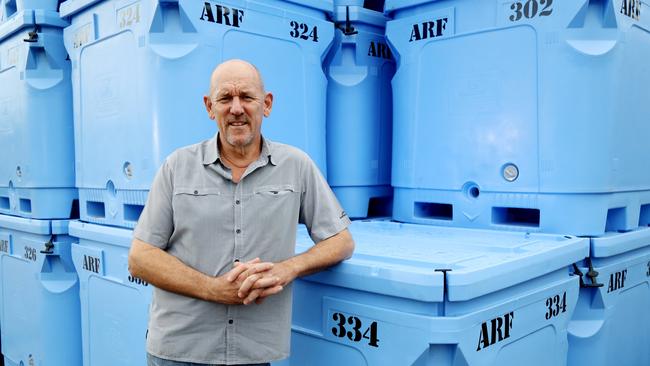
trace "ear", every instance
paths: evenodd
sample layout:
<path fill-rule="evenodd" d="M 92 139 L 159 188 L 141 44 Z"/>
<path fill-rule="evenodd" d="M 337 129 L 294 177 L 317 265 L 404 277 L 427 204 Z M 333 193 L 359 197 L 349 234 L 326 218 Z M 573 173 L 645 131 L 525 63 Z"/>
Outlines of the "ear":
<path fill-rule="evenodd" d="M 271 113 L 273 102 L 273 94 L 269 92 L 269 93 L 266 94 L 264 98 L 264 115 L 265 117 L 269 117 Z"/>
<path fill-rule="evenodd" d="M 214 120 L 215 118 L 215 117 L 212 111 L 212 101 L 210 97 L 208 96 L 204 96 L 203 99 L 206 110 L 210 119 Z"/>

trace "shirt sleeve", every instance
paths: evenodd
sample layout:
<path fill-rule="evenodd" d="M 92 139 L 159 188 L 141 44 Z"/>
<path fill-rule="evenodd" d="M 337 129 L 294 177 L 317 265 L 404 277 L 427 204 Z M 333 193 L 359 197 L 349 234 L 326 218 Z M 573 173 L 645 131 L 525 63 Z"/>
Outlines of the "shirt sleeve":
<path fill-rule="evenodd" d="M 305 224 L 312 240 L 317 243 L 337 234 L 347 228 L 350 224 L 350 220 L 345 212 L 341 207 L 337 199 L 323 176 L 313 161 L 306 156 L 302 169 L 303 189 L 301 199 L 299 222 Z"/>
<path fill-rule="evenodd" d="M 170 238 L 174 228 L 173 221 L 172 199 L 173 189 L 173 176 L 171 166 L 171 156 L 165 162 L 158 171 L 153 181 L 148 197 L 147 202 L 141 214 L 134 231 L 134 237 L 144 242 L 162 249 L 166 249 Z"/>

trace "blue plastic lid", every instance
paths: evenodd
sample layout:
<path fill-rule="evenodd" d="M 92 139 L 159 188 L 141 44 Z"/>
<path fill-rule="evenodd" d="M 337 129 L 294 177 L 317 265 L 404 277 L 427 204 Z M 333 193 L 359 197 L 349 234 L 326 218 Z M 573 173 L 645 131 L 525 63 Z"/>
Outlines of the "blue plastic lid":
<path fill-rule="evenodd" d="M 79 221 L 71 221 L 69 227 L 69 235 L 82 239 L 85 239 L 130 248 L 134 230 L 86 223 Z"/>
<path fill-rule="evenodd" d="M 604 236 L 591 239 L 591 257 L 601 258 L 610 257 L 644 247 L 650 246 L 650 228 L 647 227 L 632 231 L 621 233 L 607 233 Z"/>
<path fill-rule="evenodd" d="M 62 20 L 56 12 L 41 10 L 24 10 L 19 12 L 0 25 L 0 42 L 17 32 L 25 28 L 32 27 L 36 25 L 42 25 L 63 28 L 69 25 L 66 21 Z"/>
<path fill-rule="evenodd" d="M 8 229 L 40 235 L 53 235 L 67 234 L 67 227 L 69 220 L 55 220 L 57 221 L 31 219 L 5 215 L 0 215 L 0 228 Z"/>
<path fill-rule="evenodd" d="M 367 24 L 380 27 L 385 27 L 387 20 L 383 13 L 356 6 L 338 6 L 334 8 L 333 19 L 336 23 L 345 21 L 349 18 L 350 22 L 355 22 Z"/>
<path fill-rule="evenodd" d="M 352 258 L 324 272 L 308 277 L 309 280 L 383 294 L 424 301 L 442 301 L 445 289 L 444 276 L 439 270 L 449 270 L 446 275 L 447 298 L 451 301 L 466 301 L 527 281 L 569 266 L 589 255 L 589 239 L 568 236 L 468 229 L 394 223 L 390 222 L 355 222 L 349 227 L 357 247 Z M 297 238 L 298 252 L 308 250 L 313 244 L 303 228 Z"/>

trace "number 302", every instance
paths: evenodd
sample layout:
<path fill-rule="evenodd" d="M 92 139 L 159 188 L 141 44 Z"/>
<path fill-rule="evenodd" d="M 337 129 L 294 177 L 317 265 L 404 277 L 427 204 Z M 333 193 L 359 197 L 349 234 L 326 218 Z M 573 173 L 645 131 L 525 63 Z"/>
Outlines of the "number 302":
<path fill-rule="evenodd" d="M 543 16 L 550 16 L 553 10 L 552 8 L 553 0 L 532 0 L 528 0 L 524 2 L 515 2 L 511 4 L 510 9 L 514 11 L 514 14 L 510 15 L 509 19 L 513 22 L 519 21 L 524 17 L 528 19 L 534 18 L 536 16 L 542 17 Z M 538 13 L 540 5 L 544 6 L 541 12 Z"/>
<path fill-rule="evenodd" d="M 369 340 L 368 345 L 374 347 L 378 347 L 379 340 L 378 337 L 378 325 L 376 321 L 371 323 L 369 327 L 365 329 L 362 334 L 361 331 L 363 327 L 362 320 L 355 316 L 350 316 L 346 317 L 344 314 L 336 312 L 332 314 L 332 319 L 338 324 L 331 329 L 333 335 L 340 338 L 347 337 L 350 341 L 359 342 L 363 339 Z M 347 328 L 346 325 L 352 326 Z"/>

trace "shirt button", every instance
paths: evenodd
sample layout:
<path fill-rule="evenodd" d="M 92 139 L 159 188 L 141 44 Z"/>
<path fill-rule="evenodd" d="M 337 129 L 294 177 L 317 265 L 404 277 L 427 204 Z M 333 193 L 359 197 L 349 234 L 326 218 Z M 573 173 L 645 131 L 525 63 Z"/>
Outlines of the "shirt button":
<path fill-rule="evenodd" d="M 196 189 L 194 192 L 195 195 L 199 193 L 198 192 Z"/>
<path fill-rule="evenodd" d="M 233 319 L 229 319 L 228 322 L 229 324 L 233 324 L 234 323 Z"/>
<path fill-rule="evenodd" d="M 236 229 L 236 233 L 238 234 L 242 232 L 241 231 L 240 229 Z"/>
<path fill-rule="evenodd" d="M 236 200 L 235 202 L 238 206 L 240 204 L 240 200 Z"/>

